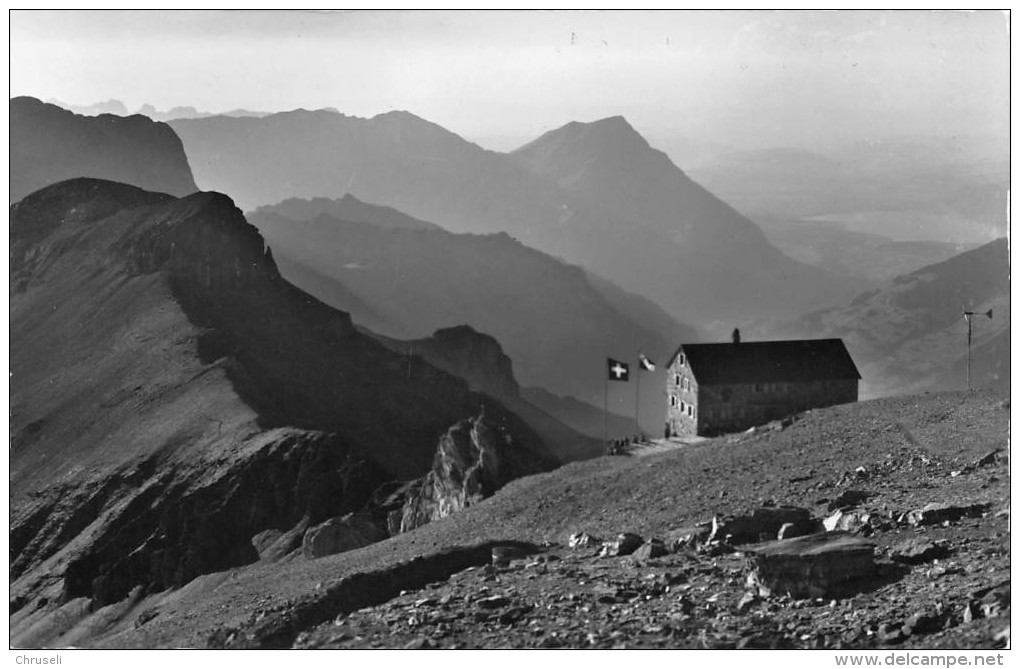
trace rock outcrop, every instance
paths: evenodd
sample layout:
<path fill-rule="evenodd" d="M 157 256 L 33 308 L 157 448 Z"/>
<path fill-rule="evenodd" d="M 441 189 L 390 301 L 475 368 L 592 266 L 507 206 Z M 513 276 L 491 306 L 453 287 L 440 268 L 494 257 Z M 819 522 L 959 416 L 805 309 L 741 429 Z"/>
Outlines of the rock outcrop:
<path fill-rule="evenodd" d="M 551 463 L 527 456 L 508 431 L 483 415 L 457 422 L 440 439 L 431 470 L 425 475 L 417 489 L 409 493 L 400 512 L 400 531 L 405 532 L 460 511 L 489 497 L 510 480 L 540 471 Z"/>
<path fill-rule="evenodd" d="M 41 188 L 70 178 L 91 177 L 126 183 L 151 191 L 183 196 L 198 191 L 182 143 L 170 126 L 139 115 L 117 116 L 110 114 L 83 116 L 30 97 L 18 97 L 10 99 L 10 202 L 15 202 Z"/>

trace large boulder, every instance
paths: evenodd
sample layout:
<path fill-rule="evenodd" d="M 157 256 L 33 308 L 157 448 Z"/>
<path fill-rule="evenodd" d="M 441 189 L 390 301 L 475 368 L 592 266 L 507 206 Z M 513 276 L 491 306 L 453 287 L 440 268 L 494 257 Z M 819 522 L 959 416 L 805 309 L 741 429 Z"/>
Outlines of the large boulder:
<path fill-rule="evenodd" d="M 302 545 L 302 552 L 306 558 L 313 559 L 363 547 L 386 538 L 386 533 L 376 525 L 369 514 L 348 514 L 341 517 L 334 517 L 305 531 Z"/>
<path fill-rule="evenodd" d="M 816 534 L 808 536 L 766 543 L 745 550 L 749 557 L 751 569 L 749 584 L 756 587 L 762 595 L 783 594 L 797 598 L 826 597 L 838 594 L 851 582 L 873 575 L 877 569 L 874 560 L 874 544 L 854 536 L 843 534 Z"/>

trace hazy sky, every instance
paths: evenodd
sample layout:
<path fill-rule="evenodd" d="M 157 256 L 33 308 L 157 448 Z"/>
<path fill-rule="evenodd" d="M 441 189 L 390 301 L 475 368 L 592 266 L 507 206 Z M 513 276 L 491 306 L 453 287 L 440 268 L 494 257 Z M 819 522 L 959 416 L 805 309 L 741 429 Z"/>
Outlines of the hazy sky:
<path fill-rule="evenodd" d="M 148 102 L 163 110 L 182 104 L 217 112 L 239 107 L 270 111 L 331 106 L 351 115 L 367 116 L 393 109 L 406 109 L 489 146 L 526 139 L 567 122 L 623 114 L 645 135 L 675 134 L 744 146 L 796 145 L 903 134 L 1008 133 L 1008 17 L 1000 12 L 577 12 L 402 12 L 12 11 L 11 16 L 11 93 L 84 105 L 116 97 L 133 110 Z"/>

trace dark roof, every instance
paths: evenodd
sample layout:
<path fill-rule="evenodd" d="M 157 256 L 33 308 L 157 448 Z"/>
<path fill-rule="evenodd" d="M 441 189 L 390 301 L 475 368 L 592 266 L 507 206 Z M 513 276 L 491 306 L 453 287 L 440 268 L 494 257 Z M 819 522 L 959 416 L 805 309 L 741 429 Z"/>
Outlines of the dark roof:
<path fill-rule="evenodd" d="M 860 379 L 861 375 L 841 339 L 819 339 L 815 340 L 798 340 L 703 344 L 683 344 L 677 352 L 684 352 L 693 374 L 699 384 L 709 384 L 828 380 L 833 379 Z"/>

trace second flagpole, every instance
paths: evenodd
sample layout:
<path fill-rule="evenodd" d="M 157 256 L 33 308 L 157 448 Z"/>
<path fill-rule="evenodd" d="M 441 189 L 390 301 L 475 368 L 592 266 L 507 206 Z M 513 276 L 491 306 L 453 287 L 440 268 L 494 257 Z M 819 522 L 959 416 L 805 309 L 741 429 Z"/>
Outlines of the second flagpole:
<path fill-rule="evenodd" d="M 640 395 L 640 386 L 641 374 L 643 367 L 641 360 L 638 359 L 635 371 L 636 394 L 635 405 L 635 437 L 641 434 L 639 421 Z"/>

